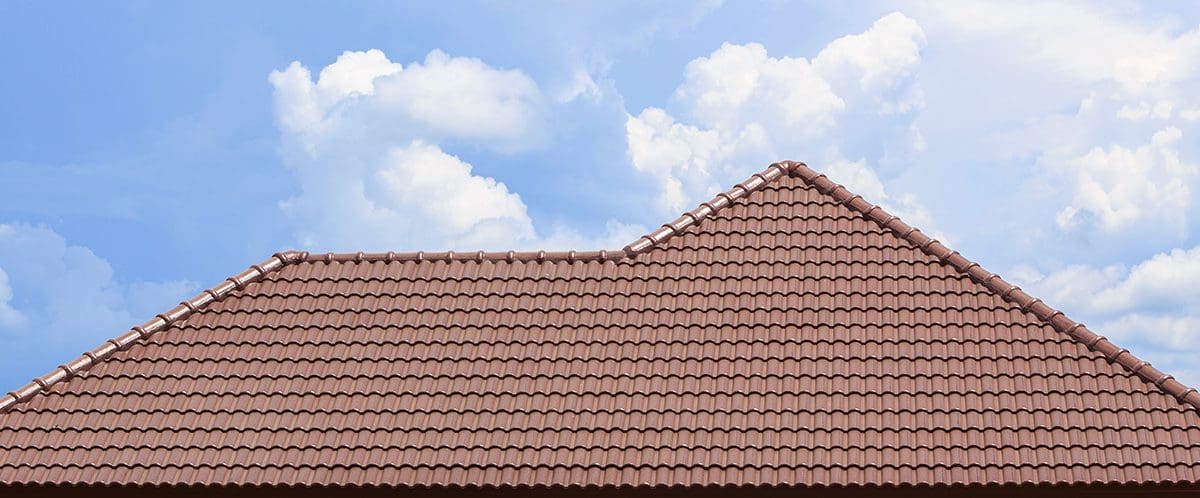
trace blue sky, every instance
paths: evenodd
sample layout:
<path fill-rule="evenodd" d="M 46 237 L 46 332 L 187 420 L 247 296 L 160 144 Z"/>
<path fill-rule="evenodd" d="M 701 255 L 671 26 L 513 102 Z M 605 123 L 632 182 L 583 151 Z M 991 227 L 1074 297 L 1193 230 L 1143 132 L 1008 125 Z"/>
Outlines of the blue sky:
<path fill-rule="evenodd" d="M 0 362 L 0 385 L 17 386 L 276 251 L 291 248 L 320 251 L 618 247 L 778 159 L 805 161 L 1192 385 L 1200 384 L 1200 140 L 1200 4 L 1193 2 L 865 2 L 846 7 L 819 2 L 611 4 L 497 2 L 438 5 L 202 2 L 46 3 L 0 2 Z"/>

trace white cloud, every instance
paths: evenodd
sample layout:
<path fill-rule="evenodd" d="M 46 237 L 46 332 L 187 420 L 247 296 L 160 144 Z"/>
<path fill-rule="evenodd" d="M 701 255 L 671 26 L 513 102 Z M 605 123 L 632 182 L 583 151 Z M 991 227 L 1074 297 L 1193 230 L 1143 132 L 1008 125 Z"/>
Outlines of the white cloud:
<path fill-rule="evenodd" d="M 535 245 L 538 241 L 524 203 L 501 182 L 472 174 L 470 165 L 432 145 L 415 140 L 402 146 L 392 146 L 365 160 L 348 158 L 342 170 L 330 170 L 324 161 L 292 162 L 300 168 L 305 193 L 286 201 L 280 205 L 295 222 L 298 239 L 307 248 L 333 250 L 480 249 L 500 249 Z"/>
<path fill-rule="evenodd" d="M 1127 269 L 1122 265 L 1112 265 L 1104 267 L 1097 267 L 1076 264 L 1064 267 L 1047 275 L 1042 274 L 1031 267 L 1023 266 L 1017 268 L 1009 274 L 1032 294 L 1055 306 L 1080 313 L 1092 314 L 1104 310 L 1097 308 L 1094 299 L 1095 295 L 1104 289 L 1116 285 L 1127 273 Z"/>
<path fill-rule="evenodd" d="M 1002 2 L 986 0 L 967 0 L 930 3 L 932 13 L 961 34 L 999 38 L 1060 74 L 1081 81 L 1109 80 L 1118 83 L 1126 91 L 1136 94 L 1152 92 L 1193 77 L 1200 68 L 1200 27 L 1173 37 L 1168 31 L 1139 23 L 1136 18 L 1093 3 L 1066 1 L 1050 2 L 1040 1 Z"/>
<path fill-rule="evenodd" d="M 645 226 L 636 224 L 628 224 L 613 220 L 606 221 L 604 232 L 596 236 L 592 236 L 583 234 L 573 227 L 562 225 L 552 226 L 548 236 L 542 240 L 542 247 L 563 248 L 584 248 L 589 250 L 621 248 L 649 232 Z"/>
<path fill-rule="evenodd" d="M 720 191 L 720 184 L 713 179 L 715 169 L 725 167 L 724 163 L 738 147 L 737 139 L 731 144 L 725 141 L 717 130 L 703 130 L 693 126 L 678 123 L 662 109 L 648 107 L 637 116 L 628 116 L 626 124 L 628 145 L 632 163 L 637 171 L 652 175 L 657 178 L 661 186 L 658 203 L 665 212 L 680 212 L 692 203 L 694 193 L 714 194 Z"/>
<path fill-rule="evenodd" d="M 429 54 L 423 64 L 413 64 L 406 70 L 379 82 L 375 103 L 391 109 L 398 109 L 424 127 L 431 128 L 448 137 L 488 142 L 492 141 L 524 148 L 541 132 L 543 97 L 534 82 L 520 71 L 494 69 L 477 59 L 450 56 L 435 50 Z"/>
<path fill-rule="evenodd" d="M 378 49 L 365 52 L 347 52 L 321 71 L 315 84 L 307 68 L 295 61 L 285 70 L 272 72 L 268 80 L 275 86 L 276 115 L 283 130 L 299 140 L 310 152 L 330 146 L 324 140 L 336 141 L 352 137 L 376 142 L 398 136 L 431 140 L 465 140 L 505 150 L 524 149 L 540 143 L 545 132 L 543 128 L 545 99 L 535 83 L 520 71 L 495 69 L 477 59 L 451 56 L 436 50 L 430 52 L 423 63 L 413 63 L 406 68 L 390 61 Z"/>
<path fill-rule="evenodd" d="M 404 69 L 401 64 L 390 61 L 382 51 L 375 49 L 364 52 L 345 52 L 332 64 L 321 70 L 316 86 L 323 98 L 325 106 L 334 105 L 340 98 L 356 94 L 371 95 L 375 93 L 375 79 L 398 73 Z"/>
<path fill-rule="evenodd" d="M 1123 311 L 1133 309 L 1156 309 L 1183 310 L 1200 314 L 1200 285 L 1195 284 L 1200 281 L 1200 246 L 1189 250 L 1175 249 L 1167 253 L 1158 254 L 1134 267 L 1123 280 L 1096 293 L 1091 299 L 1097 310 Z"/>
<path fill-rule="evenodd" d="M 385 250 L 480 247 L 498 248 L 508 241 L 520 246 L 534 239 L 532 223 L 520 198 L 494 179 L 473 175 L 469 165 L 426 140 L 461 139 L 512 148 L 537 135 L 540 94 L 531 80 L 519 72 L 496 70 L 475 59 L 451 58 L 438 51 L 431 52 L 423 64 L 402 65 L 390 62 L 381 51 L 347 52 L 322 70 L 315 84 L 308 70 L 295 61 L 284 72 L 274 71 L 269 78 L 275 88 L 276 112 L 286 142 L 295 148 L 284 155 L 297 174 L 304 192 L 281 205 L 295 221 L 300 242 L 307 247 L 352 250 L 374 249 Z"/>
<path fill-rule="evenodd" d="M 1151 314 L 1131 313 L 1110 321 L 1104 322 L 1098 326 L 1109 339 L 1119 344 L 1136 344 L 1147 350 L 1168 353 L 1167 358 L 1187 360 L 1182 368 L 1196 370 L 1195 359 L 1200 352 L 1200 316 L 1158 316 Z"/>
<path fill-rule="evenodd" d="M 801 57 L 771 57 L 762 44 L 724 44 L 707 57 L 699 57 L 686 65 L 683 81 L 671 97 L 676 114 L 651 106 L 626 119 L 628 153 L 635 170 L 657 180 L 659 209 L 674 214 L 689 208 L 776 160 L 800 159 L 914 223 L 930 226 L 929 213 L 911 196 L 893 196 L 886 193 L 882 182 L 865 160 L 849 160 L 838 150 L 838 141 L 867 130 L 880 130 L 879 116 L 903 114 L 921 107 L 920 91 L 914 80 L 926 36 L 914 20 L 895 12 L 876 20 L 866 31 L 834 40 L 811 61 Z M 912 151 L 925 147 L 921 132 L 912 121 L 903 119 L 887 132 L 897 136 Z M 858 109 L 852 117 L 845 116 L 852 107 Z"/>
<path fill-rule="evenodd" d="M 13 297 L 7 273 L 0 267 L 0 330 L 13 329 L 24 326 L 27 321 L 26 317 L 17 310 L 12 307 L 11 301 Z"/>
<path fill-rule="evenodd" d="M 1196 165 L 1181 161 L 1178 151 L 1178 143 L 1182 136 L 1181 129 L 1168 127 L 1155 133 L 1148 144 L 1132 149 L 1114 145 L 1107 150 L 1098 147 L 1070 161 L 1063 167 L 1073 189 L 1070 203 L 1059 211 L 1055 219 L 1060 228 L 1073 229 L 1090 220 L 1103 229 L 1111 231 L 1125 228 L 1148 219 L 1172 225 L 1177 230 L 1183 229 L 1187 211 L 1192 202 L 1192 188 L 1200 171 Z"/>
<path fill-rule="evenodd" d="M 433 146 L 416 141 L 407 147 L 390 149 L 387 163 L 375 173 L 380 188 L 385 194 L 376 198 L 395 201 L 393 206 L 378 206 L 420 220 L 412 230 L 424 228 L 439 238 L 451 239 L 458 234 L 469 234 L 480 243 L 489 240 L 502 240 L 507 237 L 518 240 L 534 238 L 533 228 L 524 204 L 517 195 L 509 192 L 504 184 L 491 179 L 472 175 L 471 166 Z M 428 224 L 428 220 L 439 220 L 437 225 Z"/>
<path fill-rule="evenodd" d="M 285 163 L 296 173 L 302 192 L 280 204 L 294 222 L 297 238 L 303 247 L 320 250 L 364 250 L 511 249 L 543 247 L 548 243 L 577 242 L 592 250 L 591 243 L 609 242 L 606 234 L 593 241 L 565 229 L 553 229 L 548 237 L 537 233 L 522 198 L 497 179 L 475 174 L 470 164 L 442 149 L 443 142 L 461 142 L 502 152 L 512 152 L 539 146 L 544 141 L 547 99 L 529 77 L 519 71 L 495 69 L 477 59 L 449 56 L 435 49 L 422 63 L 396 64 L 376 49 L 365 52 L 347 52 L 321 71 L 315 83 L 308 69 L 296 62 L 268 77 L 275 89 L 276 114 L 283 137 Z M 569 99 L 588 94 L 596 86 L 581 79 Z"/>
<path fill-rule="evenodd" d="M 1170 101 L 1160 101 L 1151 106 L 1150 103 L 1144 101 L 1135 105 L 1125 104 L 1116 112 L 1118 118 L 1136 121 L 1149 118 L 1153 118 L 1161 120 L 1170 118 L 1174 107 L 1174 103 Z"/>
<path fill-rule="evenodd" d="M 970 237 L 961 249 L 1009 266 L 1031 261 L 1056 265 L 1087 262 L 1089 268 L 1101 269 L 1161 250 L 1191 244 L 1196 232 L 1200 161 L 1194 139 L 1199 130 L 1189 111 L 1200 108 L 1200 93 L 1193 91 L 1200 82 L 1200 27 L 1184 13 L 1160 6 L 1066 1 L 968 1 L 920 3 L 907 10 L 927 32 L 931 48 L 925 52 L 920 77 L 928 97 L 919 122 L 929 147 L 910 171 L 900 175 L 927 200 L 944 189 L 961 209 L 936 212 L 946 229 Z M 925 178 L 953 179 L 953 190 Z"/>
<path fill-rule="evenodd" d="M 1128 348 L 1133 348 L 1141 359 L 1151 362 L 1159 369 L 1172 375 L 1178 380 L 1191 387 L 1200 386 L 1200 364 L 1196 361 L 1200 354 L 1200 315 L 1177 316 L 1166 314 L 1153 314 L 1131 313 L 1099 324 L 1096 329 L 1115 343 Z"/>
<path fill-rule="evenodd" d="M 844 78 L 856 80 L 860 90 L 881 99 L 881 113 L 906 112 L 921 105 L 922 96 L 917 86 L 908 84 L 921 62 L 921 50 L 926 44 L 925 34 L 916 21 L 900 13 L 893 13 L 878 19 L 865 33 L 846 36 L 833 41 L 814 58 L 813 65 L 825 79 L 836 82 Z"/>
<path fill-rule="evenodd" d="M 11 346 L 29 347 L 39 342 L 75 345 L 90 348 L 171 307 L 195 291 L 196 285 L 186 281 L 144 282 L 125 283 L 115 279 L 111 265 L 85 247 L 70 244 L 51 228 L 18 224 L 0 224 L 0 266 L 6 269 L 0 273 L 0 330 L 3 340 Z"/>
<path fill-rule="evenodd" d="M 1200 287 L 1194 284 L 1200 280 L 1200 246 L 1189 249 L 1176 249 L 1155 255 L 1129 268 L 1121 264 L 1098 267 L 1087 265 L 1070 265 L 1046 275 L 1021 267 L 1016 273 L 1024 285 L 1030 286 L 1035 295 L 1068 308 L 1092 315 L 1123 313 L 1134 311 L 1168 311 L 1200 314 Z"/>
<path fill-rule="evenodd" d="M 846 105 L 833 91 L 829 84 L 806 59 L 786 57 L 775 58 L 768 56 L 766 48 L 759 44 L 734 45 L 726 43 L 709 56 L 696 59 L 688 63 L 684 72 L 684 83 L 675 91 L 673 99 L 682 104 L 686 115 L 706 127 L 733 133 L 751 123 L 768 122 L 805 135 L 818 133 L 832 126 L 837 113 Z"/>

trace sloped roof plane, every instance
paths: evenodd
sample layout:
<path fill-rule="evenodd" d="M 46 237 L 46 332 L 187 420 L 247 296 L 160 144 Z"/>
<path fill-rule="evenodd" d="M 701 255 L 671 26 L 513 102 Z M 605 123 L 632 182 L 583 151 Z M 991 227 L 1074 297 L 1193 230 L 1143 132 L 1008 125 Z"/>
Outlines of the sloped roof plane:
<path fill-rule="evenodd" d="M 804 165 L 780 162 L 618 251 L 338 254 L 280 253 L 0 399 L 0 485 L 317 486 L 437 487 L 442 486 L 967 486 L 1197 483 L 1200 466 L 1200 394 Z"/>

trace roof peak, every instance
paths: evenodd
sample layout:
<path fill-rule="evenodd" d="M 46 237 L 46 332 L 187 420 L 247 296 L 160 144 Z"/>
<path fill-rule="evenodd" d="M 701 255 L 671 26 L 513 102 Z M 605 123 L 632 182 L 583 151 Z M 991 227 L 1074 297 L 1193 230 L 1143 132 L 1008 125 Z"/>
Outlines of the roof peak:
<path fill-rule="evenodd" d="M 799 177 L 808 185 L 911 244 L 1045 323 L 1140 378 L 1157 386 L 1161 391 L 1200 411 L 1200 392 L 1185 385 L 1055 309 L 908 224 L 801 162 L 781 161 L 771 165 L 672 221 L 617 250 L 581 251 L 518 251 L 343 253 L 316 254 L 298 251 L 280 252 L 163 313 L 65 364 L 0 398 L 0 413 L 24 402 L 142 340 L 147 338 L 209 305 L 285 266 L 302 262 L 367 261 L 462 261 L 466 262 L 505 261 L 615 261 L 633 258 L 652 249 L 742 198 L 787 175 Z"/>
<path fill-rule="evenodd" d="M 1088 328 L 1000 277 L 891 214 L 878 205 L 873 204 L 822 174 L 797 161 L 781 161 L 772 165 L 725 192 L 717 194 L 714 198 L 626 246 L 623 251 L 634 256 L 649 250 L 723 208 L 788 174 L 800 177 L 808 185 L 908 242 L 1008 301 L 1091 350 L 1101 353 L 1108 361 L 1118 363 L 1127 371 L 1152 384 L 1179 401 L 1200 410 L 1200 391 L 1182 383 Z"/>
<path fill-rule="evenodd" d="M 790 173 L 801 173 L 805 171 L 816 174 L 802 162 L 790 161 L 783 161 L 772 164 L 762 171 L 754 174 L 746 180 L 737 184 L 729 190 L 716 194 L 713 199 L 702 203 L 696 208 L 683 214 L 672 222 L 664 224 L 658 229 L 637 239 L 624 247 L 623 251 L 632 255 L 636 255 L 649 250 L 731 204 L 736 200 L 752 193 Z"/>

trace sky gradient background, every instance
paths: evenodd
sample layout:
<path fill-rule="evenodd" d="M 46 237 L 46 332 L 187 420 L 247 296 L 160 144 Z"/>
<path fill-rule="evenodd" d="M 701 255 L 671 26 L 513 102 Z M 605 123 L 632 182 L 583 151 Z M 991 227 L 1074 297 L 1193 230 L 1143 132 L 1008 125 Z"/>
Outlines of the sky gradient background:
<path fill-rule="evenodd" d="M 497 2 L 431 5 L 207 2 L 45 3 L 19 0 L 0 3 L 0 392 L 8 391 L 281 249 L 340 251 L 617 248 L 779 159 L 800 159 L 1191 385 L 1200 385 L 1200 6 L 1195 2 L 874 2 L 832 7 L 825 2 L 691 3 L 574 5 Z"/>

